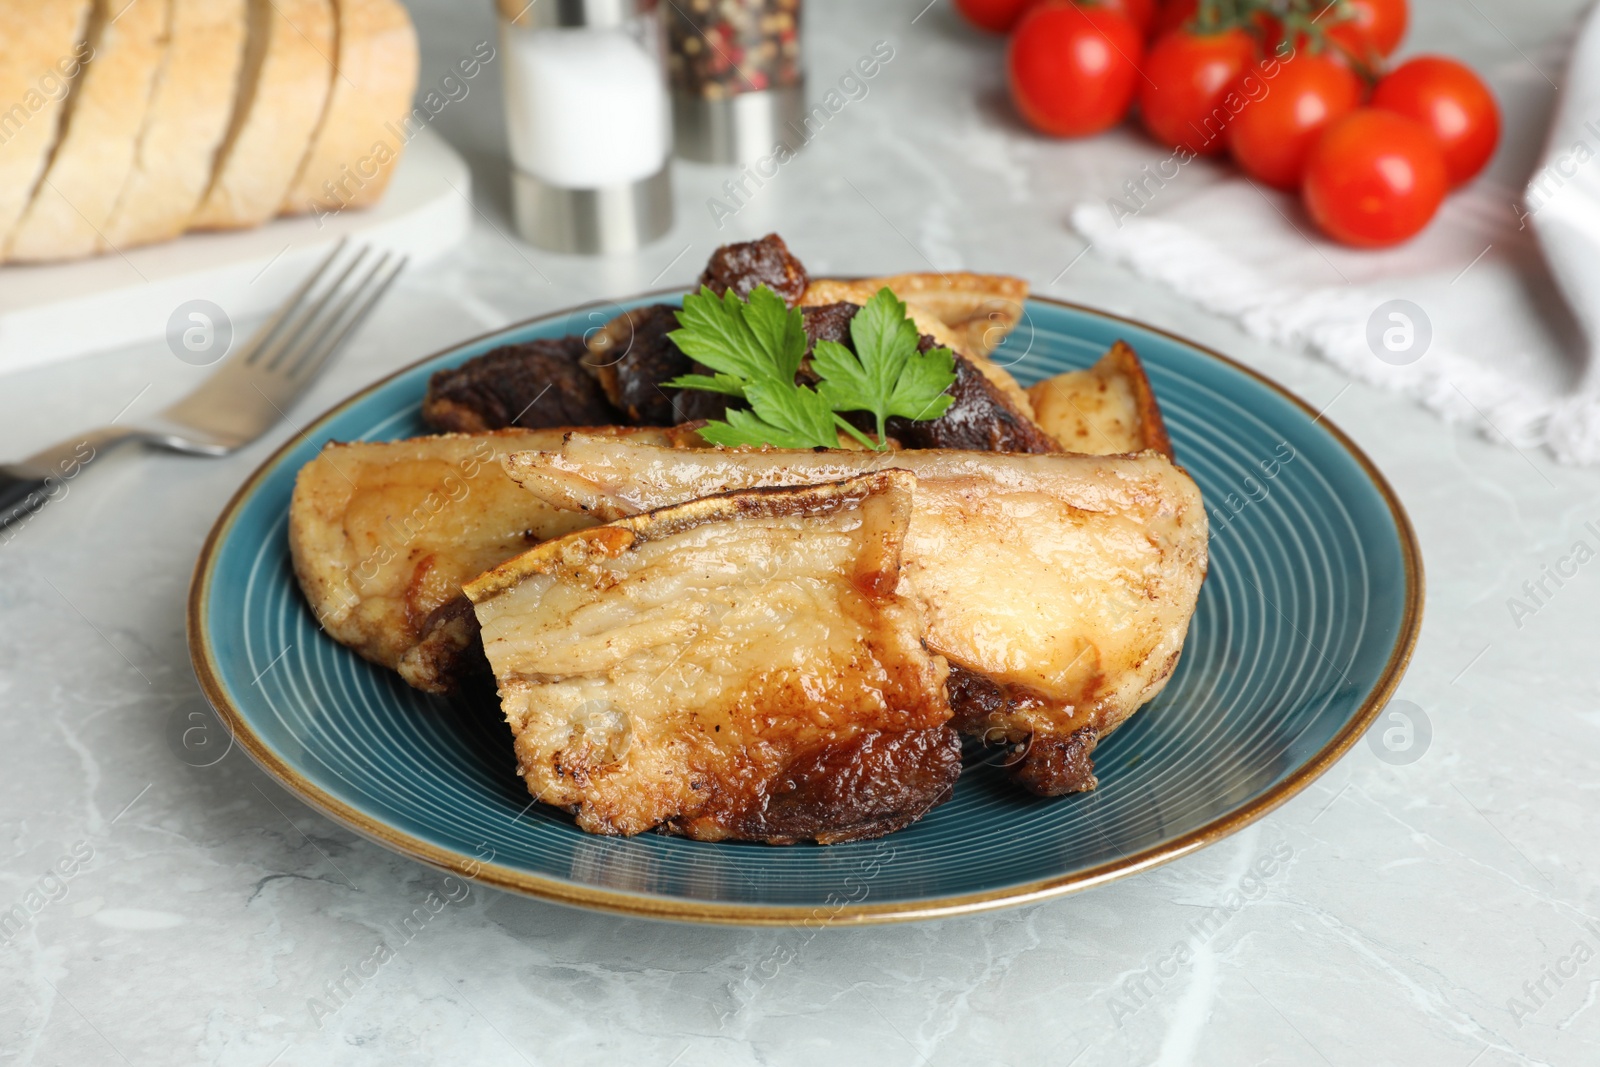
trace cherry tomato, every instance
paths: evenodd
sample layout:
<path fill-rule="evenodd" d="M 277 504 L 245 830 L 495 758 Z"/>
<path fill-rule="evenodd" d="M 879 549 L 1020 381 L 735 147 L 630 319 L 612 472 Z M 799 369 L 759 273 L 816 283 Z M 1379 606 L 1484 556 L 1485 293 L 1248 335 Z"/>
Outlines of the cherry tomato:
<path fill-rule="evenodd" d="M 1157 0 L 1076 0 L 1081 6 L 1092 7 L 1100 7 L 1122 15 L 1130 20 L 1142 36 L 1148 37 L 1157 17 Z"/>
<path fill-rule="evenodd" d="M 1342 18 L 1339 9 L 1329 11 L 1317 21 L 1326 29 L 1329 40 L 1357 60 L 1371 64 L 1374 51 L 1379 57 L 1391 54 L 1403 38 L 1408 22 L 1407 0 L 1341 0 L 1346 13 Z"/>
<path fill-rule="evenodd" d="M 1452 184 L 1459 185 L 1474 177 L 1485 166 L 1497 146 L 1500 130 L 1500 113 L 1491 91 L 1471 69 L 1453 59 L 1425 55 L 1404 62 L 1378 82 L 1371 105 L 1410 117 L 1430 127 L 1440 143 Z"/>
<path fill-rule="evenodd" d="M 955 6 L 968 22 L 981 29 L 996 33 L 1006 33 L 1014 27 L 1024 12 L 1036 0 L 955 0 Z"/>
<path fill-rule="evenodd" d="M 1029 10 L 1011 36 L 1007 65 L 1012 98 L 1024 119 L 1038 130 L 1057 136 L 1081 136 L 1101 132 L 1121 120 L 1129 108 L 1137 82 L 1144 47 L 1140 34 L 1128 19 L 1106 8 L 1080 7 L 1065 0 L 1048 0 Z"/>
<path fill-rule="evenodd" d="M 1308 211 L 1319 227 L 1336 240 L 1359 247 L 1380 247 L 1401 242 L 1422 230 L 1433 217 L 1450 186 L 1442 152 L 1430 129 L 1417 121 L 1389 111 L 1362 107 L 1331 124 L 1314 145 L 1307 159 L 1302 194 Z"/>
<path fill-rule="evenodd" d="M 1328 124 L 1356 109 L 1361 102 L 1362 82 L 1349 67 L 1325 54 L 1300 53 L 1271 67 L 1260 64 L 1245 73 L 1232 87 L 1233 94 L 1248 101 L 1226 127 L 1226 139 L 1236 162 L 1247 174 L 1278 189 L 1293 190 L 1299 187 L 1309 151 Z"/>
<path fill-rule="evenodd" d="M 1142 117 L 1145 127 L 1159 143 L 1201 155 L 1220 154 L 1226 147 L 1222 134 L 1231 115 L 1224 102 L 1229 88 L 1255 59 L 1255 42 L 1244 30 L 1233 29 L 1214 34 L 1199 34 L 1186 30 L 1172 31 L 1156 39 L 1148 54 L 1139 86 Z"/>

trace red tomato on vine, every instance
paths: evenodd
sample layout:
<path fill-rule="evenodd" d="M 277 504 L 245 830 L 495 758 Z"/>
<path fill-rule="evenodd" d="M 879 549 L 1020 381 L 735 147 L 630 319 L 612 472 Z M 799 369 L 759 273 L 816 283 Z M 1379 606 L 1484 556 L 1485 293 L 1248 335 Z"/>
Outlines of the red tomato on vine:
<path fill-rule="evenodd" d="M 1253 82 L 1248 74 L 1235 83 L 1234 92 L 1248 101 L 1225 129 L 1232 156 L 1245 173 L 1273 187 L 1286 190 L 1299 189 L 1306 158 L 1322 131 L 1331 123 L 1354 110 L 1361 103 L 1362 81 L 1348 66 L 1325 54 L 1300 53 L 1278 64 L 1269 79 L 1256 67 Z"/>
<path fill-rule="evenodd" d="M 1204 34 L 1181 28 L 1157 38 L 1146 57 L 1139 88 L 1142 119 L 1147 130 L 1162 144 L 1201 155 L 1217 155 L 1226 149 L 1223 133 L 1231 114 L 1223 102 L 1230 87 L 1256 59 L 1256 43 L 1242 28 Z"/>
<path fill-rule="evenodd" d="M 1052 135 L 1074 137 L 1100 132 L 1120 121 L 1129 109 L 1140 74 L 1143 38 L 1130 20 L 1106 7 L 1082 6 L 1062 0 L 1046 0 L 1028 11 L 1014 32 L 1007 55 L 1008 80 L 1014 102 L 1025 120 L 1038 130 Z"/>
<path fill-rule="evenodd" d="M 1410 117 L 1429 127 L 1440 143 L 1452 183 L 1459 186 L 1479 173 L 1494 153 L 1500 134 L 1500 112 L 1491 91 L 1470 68 L 1449 58 L 1423 55 L 1405 62 L 1379 81 L 1371 105 Z"/>
<path fill-rule="evenodd" d="M 1360 247 L 1381 247 L 1398 243 L 1420 232 L 1434 216 L 1449 187 L 1448 171 L 1438 142 L 1429 128 L 1405 116 L 1373 108 L 1362 108 L 1331 124 L 1313 147 L 1306 161 L 1303 197 L 1308 212 L 1323 231 L 1338 241 Z"/>

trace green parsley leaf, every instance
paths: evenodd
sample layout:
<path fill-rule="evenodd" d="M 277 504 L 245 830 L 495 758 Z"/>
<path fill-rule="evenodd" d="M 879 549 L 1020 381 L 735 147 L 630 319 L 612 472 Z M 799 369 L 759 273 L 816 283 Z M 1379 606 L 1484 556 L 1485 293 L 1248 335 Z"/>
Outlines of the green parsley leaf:
<path fill-rule="evenodd" d="M 874 415 L 880 440 L 884 437 L 887 418 L 896 416 L 918 421 L 938 418 L 954 401 L 945 391 L 955 382 L 953 353 L 944 347 L 924 353 L 918 351 L 919 332 L 907 313 L 906 306 L 888 289 L 883 287 L 851 321 L 851 334 L 856 352 L 834 342 L 819 341 L 812 355 L 812 367 L 823 380 L 818 389 L 837 410 L 866 410 Z"/>
<path fill-rule="evenodd" d="M 791 383 L 804 357 L 807 340 L 799 311 L 791 313 L 779 296 L 764 285 L 753 292 L 748 304 L 730 290 L 721 298 L 703 286 L 701 293 L 688 295 L 678 316 L 680 329 L 667 334 L 685 354 L 715 371 L 746 381 L 774 380 Z M 675 382 L 667 382 L 670 387 L 702 388 L 701 384 L 680 386 Z"/>
<path fill-rule="evenodd" d="M 732 409 L 727 412 L 727 421 L 711 420 L 700 431 L 700 436 L 711 444 L 733 447 L 745 445 L 755 446 L 770 445 L 781 448 L 812 448 L 812 443 L 764 421 L 747 410 Z"/>
<path fill-rule="evenodd" d="M 711 421 L 701 435 L 716 445 L 772 445 L 785 448 L 836 447 L 840 430 L 876 450 L 887 449 L 886 421 L 893 416 L 919 421 L 940 417 L 954 401 L 945 391 L 955 382 L 953 352 L 944 348 L 918 352 L 919 333 L 901 301 L 885 287 L 851 320 L 851 336 L 856 352 L 832 341 L 818 341 L 811 355 L 811 368 L 820 380 L 816 390 L 794 382 L 808 343 L 800 310 L 788 308 L 773 290 L 761 285 L 745 302 L 730 291 L 720 298 L 706 288 L 685 298 L 679 329 L 668 335 L 684 353 L 714 371 L 714 375 L 687 374 L 665 383 L 669 387 L 710 391 L 745 398 L 751 410 L 730 410 L 726 421 Z M 877 440 L 869 439 L 838 413 L 868 411 L 876 422 Z"/>
<path fill-rule="evenodd" d="M 772 445 L 783 448 L 837 447 L 836 416 L 815 391 L 804 387 L 785 387 L 775 382 L 761 382 L 747 386 L 746 394 L 752 406 L 750 411 L 729 410 L 726 423 L 713 421 L 701 431 L 703 437 L 715 444 L 734 445 Z"/>
<path fill-rule="evenodd" d="M 689 388 L 742 397 L 747 383 L 746 379 L 720 373 L 713 376 L 693 374 L 680 376 L 665 383 L 668 387 L 681 388 Z"/>

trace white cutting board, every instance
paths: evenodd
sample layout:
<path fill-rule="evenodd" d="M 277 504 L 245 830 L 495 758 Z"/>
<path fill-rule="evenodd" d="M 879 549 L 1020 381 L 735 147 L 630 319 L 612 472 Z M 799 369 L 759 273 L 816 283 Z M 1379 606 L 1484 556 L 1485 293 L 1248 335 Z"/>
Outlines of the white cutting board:
<path fill-rule="evenodd" d="M 163 337 L 174 309 L 200 298 L 217 304 L 236 323 L 263 314 L 281 302 L 334 242 L 343 237 L 408 254 L 414 266 L 448 250 L 468 233 L 472 212 L 469 168 L 452 147 L 429 128 L 423 128 L 407 147 L 384 198 L 374 207 L 326 216 L 277 220 L 255 230 L 187 235 L 170 242 L 70 263 L 38 266 L 0 265 L 0 373 Z"/>

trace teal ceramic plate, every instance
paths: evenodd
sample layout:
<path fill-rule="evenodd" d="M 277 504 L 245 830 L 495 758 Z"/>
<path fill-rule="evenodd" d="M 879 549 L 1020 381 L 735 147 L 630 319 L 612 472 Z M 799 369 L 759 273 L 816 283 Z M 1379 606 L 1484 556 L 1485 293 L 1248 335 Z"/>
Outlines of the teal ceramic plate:
<path fill-rule="evenodd" d="M 950 800 L 911 828 L 880 840 L 828 847 L 709 844 L 650 834 L 624 840 L 585 835 L 565 813 L 530 802 L 514 767 L 509 732 L 494 712 L 425 696 L 321 635 L 291 573 L 285 519 L 296 472 L 328 440 L 384 440 L 426 433 L 418 408 L 430 374 L 507 343 L 585 331 L 616 309 L 561 312 L 489 335 L 400 371 L 326 413 L 264 464 L 228 504 L 200 555 L 189 602 L 189 641 L 200 684 L 243 748 L 286 788 L 337 821 L 405 855 L 492 885 L 552 900 L 654 917 L 750 924 L 887 921 L 948 915 L 1032 901 L 1088 887 L 1177 858 L 1246 826 L 1307 786 L 1360 737 L 1395 689 L 1421 624 L 1422 566 L 1412 529 L 1389 486 L 1350 440 L 1273 384 L 1224 358 L 1167 334 L 1087 309 L 1038 299 L 999 355 L 1024 382 L 1091 364 L 1115 339 L 1130 342 L 1144 359 L 1179 458 L 1202 488 L 1213 524 L 1211 567 L 1176 675 L 1159 698 L 1098 747 L 1099 789 L 1055 800 L 1026 796 L 974 759 Z"/>

